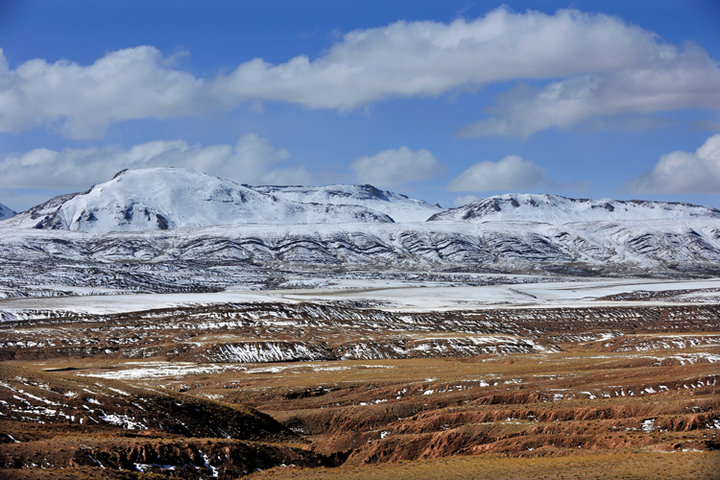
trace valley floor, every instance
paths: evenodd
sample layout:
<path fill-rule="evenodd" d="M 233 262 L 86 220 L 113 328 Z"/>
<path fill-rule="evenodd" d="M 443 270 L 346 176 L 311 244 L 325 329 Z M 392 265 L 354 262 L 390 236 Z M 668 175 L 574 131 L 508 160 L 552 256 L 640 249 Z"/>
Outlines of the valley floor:
<path fill-rule="evenodd" d="M 654 479 L 659 480 L 692 480 L 718 477 L 718 455 L 711 452 L 684 452 L 671 454 L 647 452 L 609 454 L 605 453 L 549 457 L 459 456 L 376 465 L 341 467 L 330 469 L 322 468 L 304 469 L 296 468 L 274 469 L 254 474 L 249 477 L 254 480 L 276 479 L 319 480 L 331 479 L 344 480 L 431 480 L 435 479 L 456 480 L 494 480 L 501 479 L 524 480 L 538 479 L 567 480 L 582 480 L 590 478 Z"/>
<path fill-rule="evenodd" d="M 605 283 L 525 285 L 482 290 L 402 289 L 257 293 L 254 299 L 226 294 L 222 302 L 158 297 L 111 299 L 127 307 L 107 309 L 82 299 L 32 299 L 1 302 L 6 321 L 0 324 L 0 460 L 4 478 L 339 478 L 448 479 L 493 478 L 720 478 L 720 305 L 717 281 L 647 282 L 609 280 Z"/>

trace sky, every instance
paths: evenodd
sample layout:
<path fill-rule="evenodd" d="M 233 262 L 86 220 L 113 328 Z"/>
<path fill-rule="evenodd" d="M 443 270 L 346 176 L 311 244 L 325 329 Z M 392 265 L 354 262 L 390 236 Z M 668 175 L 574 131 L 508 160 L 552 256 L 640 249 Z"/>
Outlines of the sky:
<path fill-rule="evenodd" d="M 490 1 L 275 1 L 189 1 L 1 0 L 0 15 L 0 202 L 19 212 L 59 194 L 83 190 L 110 179 L 120 169 L 159 166 L 187 167 L 246 184 L 296 184 L 367 183 L 448 207 L 504 192 L 552 193 L 571 197 L 686 201 L 720 208 L 720 3 L 715 0 Z"/>

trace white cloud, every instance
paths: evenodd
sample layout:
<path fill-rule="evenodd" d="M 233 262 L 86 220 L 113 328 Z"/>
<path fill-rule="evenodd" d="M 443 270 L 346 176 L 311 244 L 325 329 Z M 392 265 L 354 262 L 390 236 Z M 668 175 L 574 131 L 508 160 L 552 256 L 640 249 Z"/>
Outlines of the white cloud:
<path fill-rule="evenodd" d="M 715 110 L 720 109 L 720 71 L 703 50 L 690 46 L 683 51 L 669 49 L 648 64 L 589 75 L 577 76 L 550 84 L 540 89 L 523 86 L 507 92 L 500 97 L 497 105 L 486 109 L 490 117 L 459 129 L 455 134 L 462 136 L 529 135 L 550 128 L 564 128 L 596 118 L 633 115 L 637 116 L 622 119 L 624 125 L 637 117 L 636 127 L 654 127 L 662 124 L 655 118 L 653 123 L 641 115 L 697 107 Z"/>
<path fill-rule="evenodd" d="M 244 183 L 308 183 L 310 176 L 303 166 L 278 168 L 278 164 L 288 159 L 289 153 L 284 149 L 274 149 L 266 139 L 255 134 L 249 134 L 240 138 L 235 145 L 221 144 L 208 146 L 190 145 L 181 140 L 148 142 L 125 149 L 115 146 L 107 146 L 102 148 L 68 149 L 57 151 L 46 149 L 36 149 L 24 154 L 10 155 L 0 162 L 0 188 L 11 189 L 34 188 L 76 190 L 86 189 L 92 184 L 109 180 L 115 172 L 125 168 L 142 168 L 156 166 L 172 166 L 190 168 Z"/>
<path fill-rule="evenodd" d="M 440 95 L 452 90 L 474 90 L 490 83 L 517 80 L 547 80 L 553 83 L 537 90 L 514 91 L 489 112 L 490 117 L 460 130 L 461 135 L 530 134 L 549 127 L 564 127 L 597 116 L 655 112 L 693 107 L 719 109 L 720 70 L 702 48 L 689 46 L 682 49 L 661 42 L 655 34 L 609 16 L 564 9 L 550 15 L 533 11 L 518 14 L 501 7 L 473 20 L 458 19 L 448 24 L 431 21 L 402 21 L 381 27 L 350 31 L 317 58 L 299 55 L 284 63 L 273 64 L 257 58 L 238 65 L 231 73 L 203 80 L 164 61 L 158 49 L 146 46 L 111 52 L 88 67 L 67 61 L 49 63 L 42 59 L 29 60 L 12 71 L 0 53 L 0 131 L 14 132 L 46 124 L 58 126 L 64 134 L 79 138 L 100 134 L 110 122 L 142 118 L 166 118 L 198 113 L 214 108 L 232 108 L 243 102 L 281 101 L 299 104 L 307 108 L 352 109 L 382 99 Z"/>
<path fill-rule="evenodd" d="M 0 49 L 0 131 L 15 132 L 45 124 L 56 124 L 64 135 L 75 138 L 86 138 L 101 135 L 110 122 L 142 118 L 166 118 L 190 114 L 209 107 L 214 101 L 209 95 L 204 82 L 190 74 L 166 66 L 159 51 L 153 47 L 143 46 L 111 52 L 87 67 L 63 60 L 51 64 L 39 59 L 27 61 L 14 70 L 9 70 L 7 61 Z"/>
<path fill-rule="evenodd" d="M 218 81 L 224 91 L 232 92 L 240 98 L 255 98 L 296 102 L 311 108 L 331 108 L 350 109 L 366 103 L 387 98 L 417 96 L 435 96 L 456 88 L 475 87 L 516 78 L 547 79 L 600 71 L 616 70 L 648 63 L 648 56 L 658 56 L 673 48 L 657 44 L 653 34 L 609 16 L 584 14 L 575 10 L 561 10 L 552 15 L 531 11 L 518 14 L 501 7 L 473 21 L 459 19 L 447 24 L 431 21 L 397 22 L 384 27 L 356 30 L 346 34 L 322 56 L 314 60 L 300 55 L 285 63 L 274 65 L 258 59 L 242 64 L 231 74 Z"/>
<path fill-rule="evenodd" d="M 372 156 L 368 156 L 357 159 L 350 166 L 360 182 L 387 187 L 430 178 L 442 172 L 442 166 L 431 152 L 425 149 L 412 150 L 405 145 L 399 148 L 384 150 Z"/>
<path fill-rule="evenodd" d="M 488 161 L 476 163 L 452 180 L 448 186 L 448 190 L 459 192 L 479 192 L 520 189 L 519 190 L 532 188 L 542 182 L 545 178 L 545 169 L 516 155 L 509 155 L 496 163 Z"/>
<path fill-rule="evenodd" d="M 720 194 L 720 134 L 716 134 L 707 139 L 704 144 L 694 152 L 675 151 L 661 156 L 658 162 L 651 171 L 629 182 L 626 187 L 633 191 L 641 193 L 703 193 Z"/>
<path fill-rule="evenodd" d="M 287 160 L 290 156 L 288 151 L 284 149 L 276 149 L 264 138 L 256 134 L 249 134 L 240 138 L 236 144 L 234 154 L 229 158 L 223 158 L 216 160 L 209 160 L 206 170 L 222 172 L 230 178 L 236 178 L 245 183 L 280 184 L 306 184 L 310 182 L 310 176 L 303 166 L 280 168 L 275 168 L 275 165 Z"/>

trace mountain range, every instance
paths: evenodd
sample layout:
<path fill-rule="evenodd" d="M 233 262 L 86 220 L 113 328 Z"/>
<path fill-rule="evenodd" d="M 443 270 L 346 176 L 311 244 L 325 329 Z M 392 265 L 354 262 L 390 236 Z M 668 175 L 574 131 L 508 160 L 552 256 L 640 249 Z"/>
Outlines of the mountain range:
<path fill-rule="evenodd" d="M 462 221 L 478 223 L 485 222 L 525 222 L 554 224 L 558 225 L 575 222 L 638 221 L 655 220 L 677 220 L 697 218 L 720 219 L 720 210 L 686 203 L 633 200 L 629 201 L 607 200 L 573 199 L 556 195 L 518 194 L 503 194 L 475 201 L 463 206 L 434 214 L 428 221 Z"/>
<path fill-rule="evenodd" d="M 679 277 L 720 275 L 720 210 L 683 203 L 573 199 L 553 195 L 505 194 L 486 198 L 449 210 L 367 185 L 333 185 L 321 187 L 244 185 L 185 169 L 155 168 L 125 171 L 83 193 L 63 195 L 0 222 L 0 258 L 5 276 L 0 282 L 0 295 L 49 293 L 55 284 L 76 288 L 114 288 L 152 291 L 216 290 L 241 285 L 251 288 L 317 284 L 341 278 L 479 282 L 482 275 L 623 276 Z"/>

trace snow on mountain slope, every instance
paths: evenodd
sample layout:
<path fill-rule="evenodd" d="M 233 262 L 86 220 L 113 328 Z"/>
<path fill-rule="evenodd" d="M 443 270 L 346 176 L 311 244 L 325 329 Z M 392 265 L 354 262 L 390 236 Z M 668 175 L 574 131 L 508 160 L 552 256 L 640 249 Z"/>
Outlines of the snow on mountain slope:
<path fill-rule="evenodd" d="M 324 186 L 250 186 L 255 190 L 275 196 L 282 199 L 300 202 L 312 202 L 324 204 L 346 204 L 359 205 L 390 216 L 396 223 L 415 222 L 423 222 L 433 215 L 444 210 L 440 207 L 431 205 L 425 201 L 410 198 L 404 195 L 378 189 L 371 185 L 348 185 L 337 184 Z"/>
<path fill-rule="evenodd" d="M 15 212 L 8 207 L 0 203 L 0 221 L 7 219 L 16 215 L 16 212 Z"/>
<path fill-rule="evenodd" d="M 533 222 L 555 224 L 561 224 L 573 222 L 602 221 L 614 221 L 675 220 L 691 218 L 707 218 L 720 219 L 720 210 L 691 204 L 632 200 L 630 201 L 573 199 L 549 194 L 504 194 L 478 200 L 463 206 L 435 214 L 427 220 L 432 222 L 445 221 L 484 222 Z"/>
<path fill-rule="evenodd" d="M 92 289 L 112 288 L 162 292 L 218 290 L 240 284 L 270 289 L 290 281 L 313 282 L 319 278 L 398 279 L 434 279 L 471 274 L 694 277 L 720 275 L 720 210 L 680 203 L 576 200 L 549 195 L 500 195 L 437 214 L 425 222 L 394 223 L 390 217 L 368 207 L 379 204 L 400 210 L 399 219 L 417 218 L 426 204 L 364 186 L 296 187 L 250 187 L 188 170 L 160 168 L 120 172 L 114 179 L 82 193 L 60 196 L 0 223 L 0 296 L 45 294 L 58 286 Z M 333 203 L 344 198 L 359 204 Z"/>
<path fill-rule="evenodd" d="M 162 231 L 122 232 L 99 235 L 70 231 L 0 228 L 0 296 L 52 295 L 52 290 L 69 291 L 115 288 L 151 292 L 192 292 L 220 290 L 237 286 L 267 289 L 312 284 L 331 284 L 337 279 L 402 279 L 411 282 L 426 281 L 455 283 L 474 282 L 472 275 L 612 276 L 617 277 L 633 276 L 667 278 L 720 277 L 720 219 L 694 218 L 686 220 L 652 220 L 641 222 L 579 222 L 560 225 L 514 222 L 430 222 L 410 224 L 376 223 L 365 224 L 241 225 Z"/>
<path fill-rule="evenodd" d="M 151 168 L 135 170 L 126 170 L 119 173 L 110 181 L 96 185 L 84 193 L 60 196 L 15 217 L 8 225 L 12 227 L 72 230 L 101 234 L 116 231 L 161 230 L 218 225 L 257 224 L 352 223 L 391 223 L 393 219 L 383 214 L 357 205 L 328 205 L 296 202 L 277 198 L 231 181 L 180 168 Z"/>

